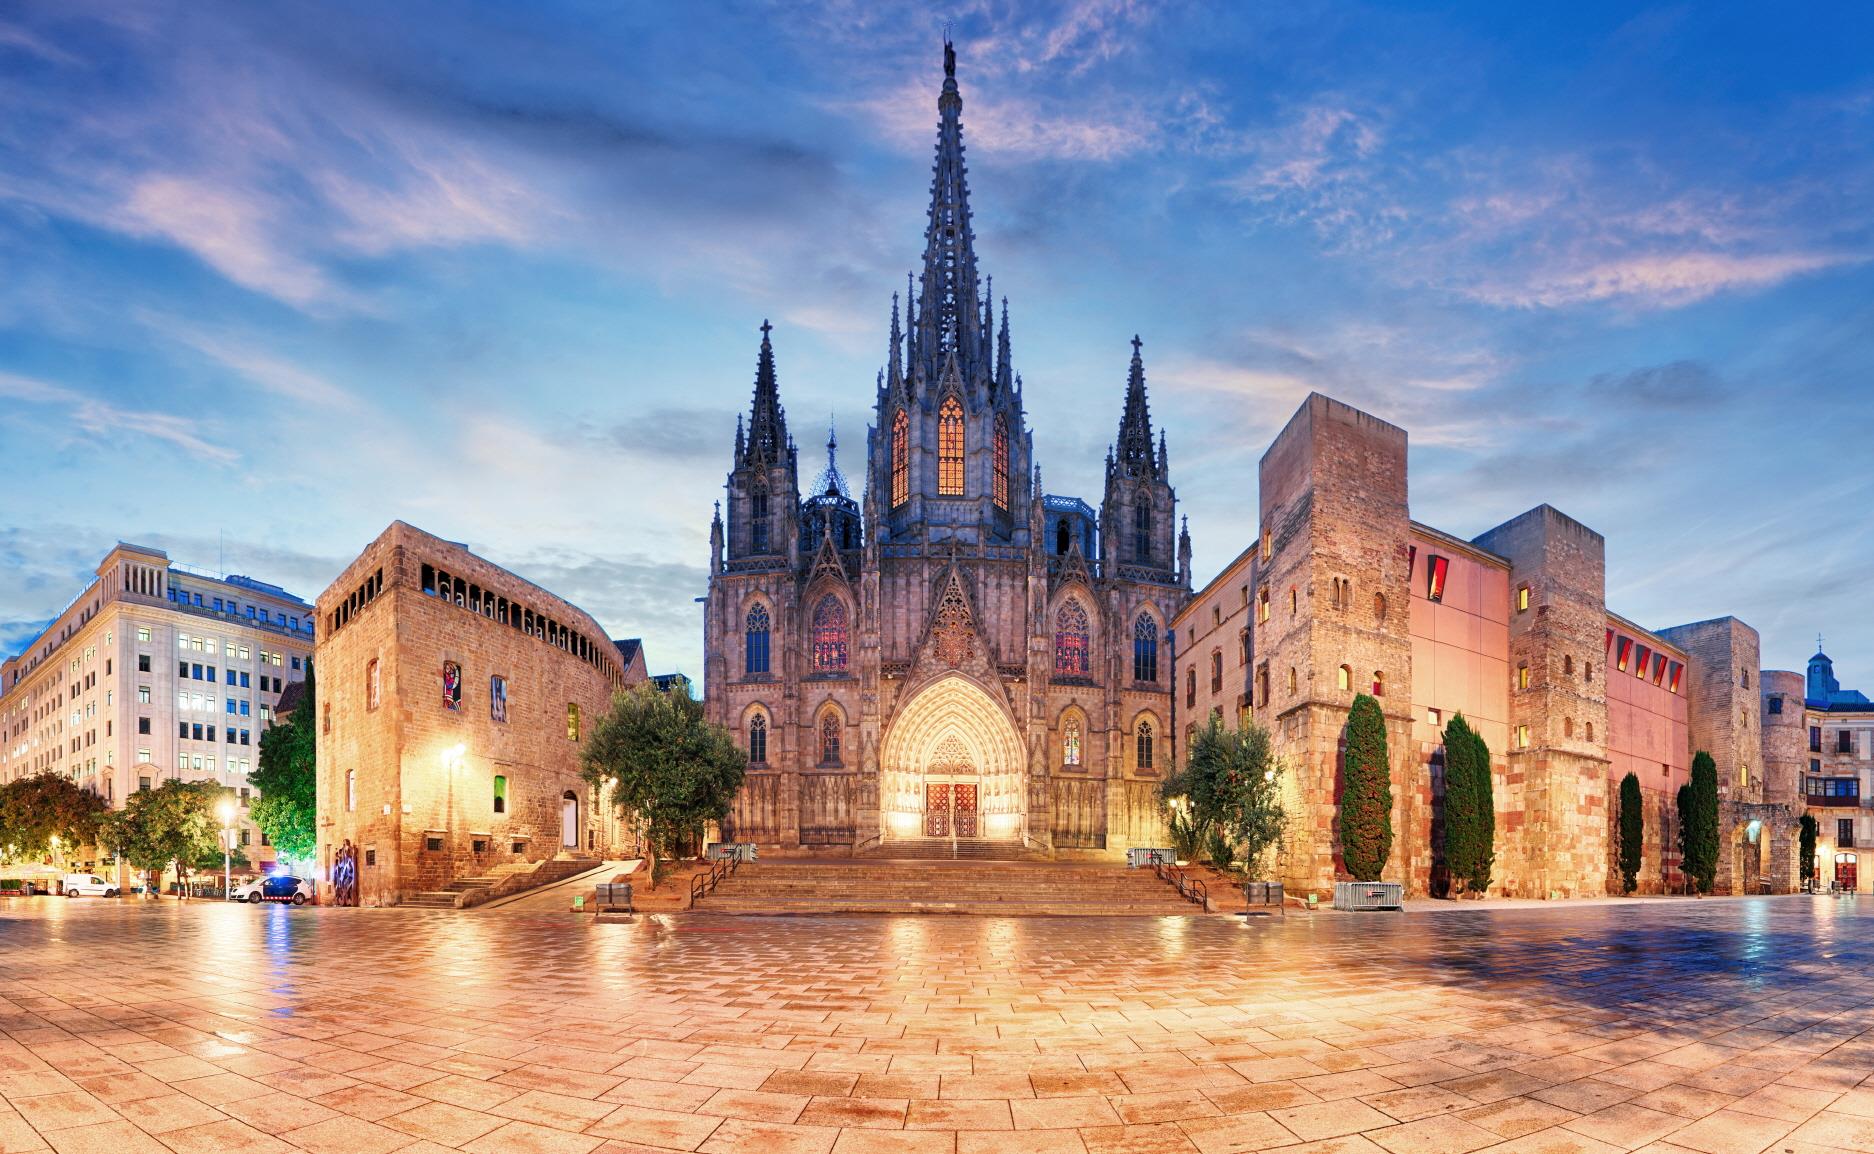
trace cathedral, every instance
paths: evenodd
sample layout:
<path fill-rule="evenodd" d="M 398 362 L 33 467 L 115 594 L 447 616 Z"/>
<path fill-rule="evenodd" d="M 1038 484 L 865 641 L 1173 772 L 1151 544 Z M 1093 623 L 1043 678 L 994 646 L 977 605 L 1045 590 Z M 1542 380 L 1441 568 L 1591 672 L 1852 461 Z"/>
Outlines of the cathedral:
<path fill-rule="evenodd" d="M 1165 439 L 1152 430 L 1140 342 L 1136 337 L 1098 513 L 1081 498 L 1044 493 L 1014 362 L 1006 298 L 999 310 L 975 257 L 954 48 L 946 43 L 931 199 L 921 268 L 892 306 L 886 361 L 878 376 L 859 500 L 838 466 L 830 435 L 825 467 L 802 494 L 798 455 L 780 398 L 772 327 L 763 323 L 750 413 L 738 426 L 724 502 L 713 521 L 705 645 L 708 713 L 747 749 L 751 766 L 724 836 L 778 851 L 835 855 L 941 848 L 990 854 L 999 848 L 1071 856 L 1115 856 L 1131 846 L 1163 844 L 1156 785 L 1172 764 L 1174 638 L 1168 625 L 1190 596 L 1190 540 L 1177 524 Z"/>

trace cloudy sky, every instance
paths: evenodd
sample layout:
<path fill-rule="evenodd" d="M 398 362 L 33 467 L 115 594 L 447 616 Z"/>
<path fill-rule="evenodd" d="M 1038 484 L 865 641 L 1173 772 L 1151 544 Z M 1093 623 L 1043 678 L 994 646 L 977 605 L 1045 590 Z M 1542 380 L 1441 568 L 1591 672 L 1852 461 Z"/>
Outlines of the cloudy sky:
<path fill-rule="evenodd" d="M 1763 631 L 1766 664 L 1798 668 L 1824 631 L 1844 682 L 1874 687 L 1874 230 L 1874 10 L 1858 5 L 1568 5 L 1144 4 L 1127 0 L 769 5 L 28 3 L 0 6 L 0 458 L 0 648 L 13 653 L 74 593 L 116 538 L 314 594 L 395 517 L 459 541 L 586 607 L 618 636 L 644 636 L 652 669 L 698 670 L 708 522 L 751 383 L 760 321 L 773 318 L 784 400 L 810 476 L 829 416 L 847 447 L 861 445 L 892 292 L 920 253 L 945 18 L 958 42 L 980 259 L 1009 302 L 1046 488 L 1098 500 L 1099 462 L 1118 421 L 1130 336 L 1143 335 L 1151 393 L 1206 580 L 1252 535 L 1255 459 L 1308 390 L 1323 390 L 1409 429 L 1415 517 L 1468 537 L 1545 500 L 1607 535 L 1610 604 L 1654 626 L 1734 612 Z"/>

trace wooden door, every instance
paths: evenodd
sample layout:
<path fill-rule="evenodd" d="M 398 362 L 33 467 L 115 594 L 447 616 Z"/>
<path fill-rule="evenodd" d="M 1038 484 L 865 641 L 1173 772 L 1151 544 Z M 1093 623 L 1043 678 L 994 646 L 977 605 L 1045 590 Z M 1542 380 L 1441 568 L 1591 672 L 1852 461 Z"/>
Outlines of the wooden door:
<path fill-rule="evenodd" d="M 952 786 L 953 814 L 953 825 L 956 837 L 973 837 L 977 836 L 978 786 L 973 783 L 958 783 Z"/>
<path fill-rule="evenodd" d="M 1848 892 L 1857 891 L 1857 869 L 1858 865 L 1857 854 L 1838 854 L 1835 861 L 1835 881 L 1837 889 Z"/>
<path fill-rule="evenodd" d="M 952 794 L 950 785 L 946 783 L 926 783 L 925 833 L 926 837 L 949 837 L 950 833 Z"/>

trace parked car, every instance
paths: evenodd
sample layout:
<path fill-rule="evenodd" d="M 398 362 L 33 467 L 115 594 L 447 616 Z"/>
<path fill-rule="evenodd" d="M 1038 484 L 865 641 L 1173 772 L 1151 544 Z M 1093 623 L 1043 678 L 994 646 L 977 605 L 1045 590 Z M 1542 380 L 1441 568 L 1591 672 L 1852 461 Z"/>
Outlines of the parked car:
<path fill-rule="evenodd" d="M 87 896 L 116 897 L 120 892 L 118 884 L 92 874 L 68 874 L 63 877 L 61 885 L 65 897 Z"/>
<path fill-rule="evenodd" d="M 251 882 L 235 886 L 230 894 L 230 900 L 253 903 L 274 902 L 304 905 L 314 897 L 311 881 L 290 875 L 274 875 Z"/>

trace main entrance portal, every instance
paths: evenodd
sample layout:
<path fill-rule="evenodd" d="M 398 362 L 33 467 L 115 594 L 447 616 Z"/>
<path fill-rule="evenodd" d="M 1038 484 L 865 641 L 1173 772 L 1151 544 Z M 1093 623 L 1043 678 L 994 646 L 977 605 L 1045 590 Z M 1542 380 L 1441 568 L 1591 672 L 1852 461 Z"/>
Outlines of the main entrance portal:
<path fill-rule="evenodd" d="M 924 838 L 1019 840 L 1026 830 L 1025 755 L 1012 719 L 990 692 L 968 677 L 952 674 L 919 690 L 898 710 L 884 736 L 880 757 L 883 837 L 889 840 Z"/>

